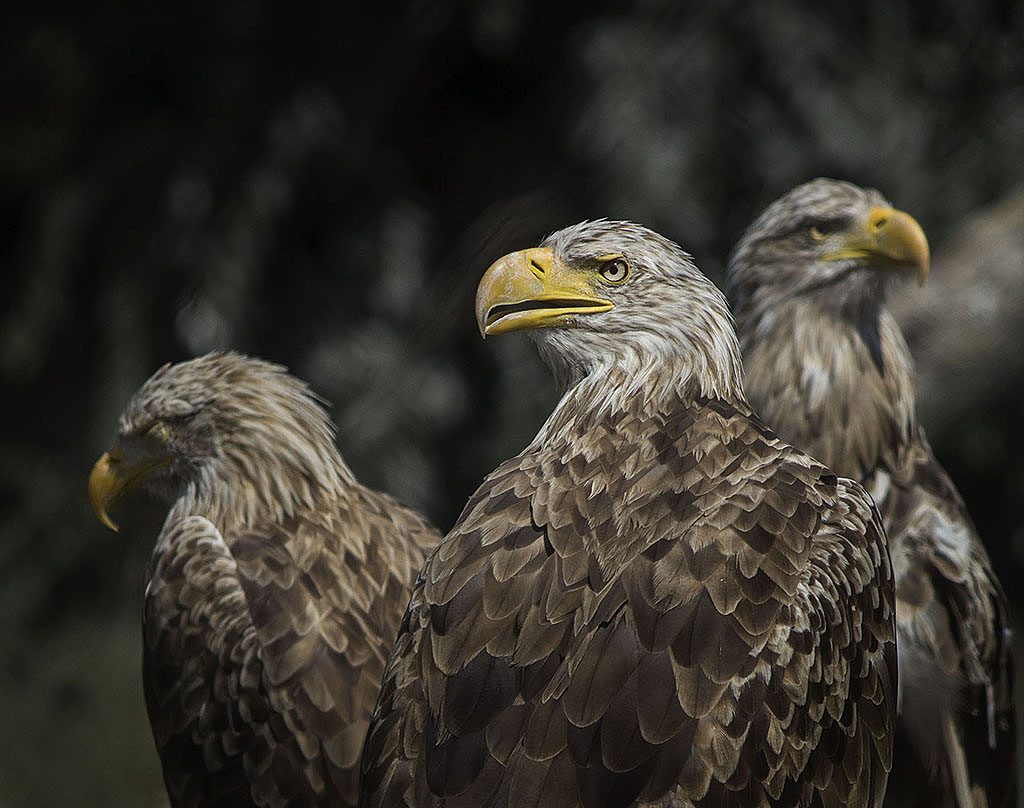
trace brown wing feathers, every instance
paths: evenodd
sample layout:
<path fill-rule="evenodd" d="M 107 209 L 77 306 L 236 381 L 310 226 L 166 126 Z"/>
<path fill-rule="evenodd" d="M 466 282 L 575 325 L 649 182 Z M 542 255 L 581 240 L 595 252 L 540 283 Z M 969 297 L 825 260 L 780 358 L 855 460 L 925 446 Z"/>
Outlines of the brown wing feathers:
<path fill-rule="evenodd" d="M 174 805 L 215 805 L 223 792 L 227 804 L 295 805 L 354 805 L 358 797 L 358 759 L 380 680 L 413 572 L 433 534 L 417 517 L 399 512 L 390 516 L 380 506 L 394 506 L 367 494 L 355 519 L 347 507 L 290 518 L 282 525 L 249 531 L 225 541 L 209 522 L 196 516 L 170 525 L 158 548 L 145 606 L 145 681 L 150 714 Z M 388 537 L 384 531 L 395 531 L 394 517 L 405 521 L 407 546 Z M 375 542 L 344 542 L 344 531 L 366 530 Z"/>
<path fill-rule="evenodd" d="M 958 493 L 923 439 L 908 452 L 907 475 L 892 475 L 878 494 L 884 520 L 889 526 L 897 573 L 901 651 L 908 677 L 918 689 L 906 697 L 897 742 L 904 764 L 894 773 L 894 800 L 973 806 L 982 793 L 987 806 L 1014 806 L 1016 799 L 1016 722 L 1013 692 L 1013 660 L 1005 596 Z"/>
<path fill-rule="evenodd" d="M 576 443 L 509 461 L 490 476 L 425 569 L 391 663 L 366 754 L 368 804 L 479 805 L 607 806 L 686 799 L 702 805 L 808 804 L 815 791 L 829 804 L 871 804 L 884 786 L 889 755 L 888 718 L 893 688 L 891 600 L 873 579 L 889 567 L 877 522 L 864 495 L 839 486 L 825 470 L 780 446 L 729 405 L 709 401 L 702 421 L 726 426 L 710 441 L 689 410 L 679 415 L 675 442 L 635 420 L 595 426 Z M 632 479 L 611 471 L 636 465 L 634 452 L 657 458 Z M 839 590 L 855 593 L 850 612 L 835 600 Z M 693 435 L 703 437 L 703 463 L 689 449 Z M 630 551 L 612 550 L 629 538 Z M 605 444 L 595 453 L 590 438 Z"/>
<path fill-rule="evenodd" d="M 173 805 L 235 805 L 249 796 L 250 782 L 239 767 L 224 767 L 224 759 L 232 754 L 246 759 L 256 754 L 265 758 L 272 732 L 262 669 L 245 601 L 237 576 L 237 564 L 209 521 L 195 516 L 164 530 L 176 552 L 156 555 L 147 590 L 143 616 L 145 649 L 143 653 L 145 696 L 153 734 L 164 768 L 166 785 Z M 220 665 L 230 654 L 236 657 L 227 666 Z"/>

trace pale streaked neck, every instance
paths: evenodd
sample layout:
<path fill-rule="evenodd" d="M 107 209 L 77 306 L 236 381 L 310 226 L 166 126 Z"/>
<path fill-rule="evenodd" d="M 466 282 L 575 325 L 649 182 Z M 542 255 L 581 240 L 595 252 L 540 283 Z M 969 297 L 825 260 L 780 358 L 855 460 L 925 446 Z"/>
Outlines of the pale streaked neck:
<path fill-rule="evenodd" d="M 564 371 L 565 365 L 556 374 L 565 389 L 562 398 L 539 432 L 531 445 L 539 446 L 579 428 L 581 421 L 591 423 L 625 412 L 655 416 L 666 416 L 690 406 L 697 406 L 698 399 L 717 399 L 746 404 L 741 371 L 737 363 L 721 362 L 712 365 L 705 359 L 677 353 L 664 352 L 612 357 L 575 376 Z"/>
<path fill-rule="evenodd" d="M 841 474 L 861 480 L 880 464 L 896 470 L 902 463 L 917 431 L 914 376 L 910 353 L 897 324 L 884 307 L 878 310 L 877 320 L 863 324 L 825 312 L 809 300 L 788 300 L 774 311 L 741 327 L 751 403 L 783 439 L 805 450 Z M 803 406 L 794 408 L 782 393 L 794 387 Z"/>
<path fill-rule="evenodd" d="M 175 516 L 199 515 L 207 518 L 223 533 L 243 531 L 268 524 L 281 524 L 297 515 L 347 496 L 356 481 L 336 450 L 329 453 L 321 451 L 319 468 L 283 463 L 278 458 L 256 455 L 248 464 L 224 463 L 199 470 L 172 507 L 170 512 Z"/>

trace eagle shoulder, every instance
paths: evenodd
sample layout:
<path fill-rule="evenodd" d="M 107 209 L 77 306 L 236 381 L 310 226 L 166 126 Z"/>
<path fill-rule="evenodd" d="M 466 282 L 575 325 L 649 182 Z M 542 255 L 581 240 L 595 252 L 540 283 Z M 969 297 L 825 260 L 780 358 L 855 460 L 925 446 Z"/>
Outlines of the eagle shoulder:
<path fill-rule="evenodd" d="M 154 730 L 171 793 L 217 793 L 215 781 L 230 779 L 234 790 L 251 789 L 251 799 L 266 805 L 284 804 L 298 796 L 318 805 L 354 804 L 358 798 L 358 759 L 386 660 L 423 548 L 399 529 L 411 528 L 425 545 L 431 532 L 423 521 L 357 502 L 353 507 L 322 508 L 224 537 L 208 520 L 196 516 L 169 522 L 155 552 L 144 617 L 146 688 Z M 197 778 L 211 782 L 191 784 Z"/>

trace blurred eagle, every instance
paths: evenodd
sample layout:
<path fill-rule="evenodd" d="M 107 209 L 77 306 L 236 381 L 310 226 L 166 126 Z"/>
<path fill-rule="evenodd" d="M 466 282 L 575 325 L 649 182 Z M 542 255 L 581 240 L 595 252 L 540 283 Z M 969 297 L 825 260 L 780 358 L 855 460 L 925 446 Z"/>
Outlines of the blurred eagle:
<path fill-rule="evenodd" d="M 566 392 L 532 443 L 489 475 L 425 566 L 413 593 L 384 682 L 364 753 L 364 802 L 371 806 L 588 806 L 878 806 L 890 763 L 896 692 L 892 572 L 881 525 L 865 490 L 778 439 L 752 415 L 743 393 L 739 349 L 723 297 L 673 242 L 633 223 L 597 220 L 550 235 L 541 247 L 507 255 L 489 268 L 479 286 L 475 314 L 485 335 L 528 329 Z"/>
<path fill-rule="evenodd" d="M 1016 806 L 1016 787 L 1013 667 L 1005 597 L 957 490 L 935 458 L 916 416 L 914 375 L 910 353 L 897 324 L 884 307 L 886 291 L 896 277 L 910 273 L 923 282 L 929 267 L 928 243 L 918 223 L 907 214 L 894 210 L 877 191 L 821 178 L 796 188 L 768 207 L 737 244 L 729 268 L 729 289 L 744 353 L 750 398 L 760 415 L 782 436 L 840 472 L 862 482 L 874 497 L 887 530 L 896 578 L 901 695 L 899 727 L 889 803 L 903 806 Z"/>
<path fill-rule="evenodd" d="M 306 385 L 278 366 L 233 353 L 216 353 L 159 369 L 134 396 L 122 416 L 116 443 L 95 465 L 89 483 L 90 497 L 99 519 L 113 528 L 107 510 L 133 488 L 149 489 L 172 502 L 148 569 L 144 608 L 144 687 L 148 712 L 170 799 L 173 806 L 335 806 L 356 804 L 359 756 L 385 664 L 416 573 L 439 536 L 420 516 L 386 496 L 359 485 L 337 451 L 331 422 Z"/>

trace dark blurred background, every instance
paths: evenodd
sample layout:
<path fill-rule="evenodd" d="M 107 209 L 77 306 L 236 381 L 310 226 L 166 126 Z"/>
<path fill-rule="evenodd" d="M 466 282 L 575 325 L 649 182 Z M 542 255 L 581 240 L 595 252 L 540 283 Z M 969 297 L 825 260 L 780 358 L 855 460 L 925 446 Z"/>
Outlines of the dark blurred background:
<path fill-rule="evenodd" d="M 798 182 L 825 174 L 876 186 L 925 225 L 936 260 L 929 288 L 901 290 L 897 303 L 922 366 L 922 407 L 936 449 L 963 491 L 1015 606 L 1024 556 L 1021 334 L 1024 271 L 1024 10 L 1020 4 L 924 0 L 866 0 L 834 13 L 800 2 L 567 4 L 502 0 L 305 4 L 256 0 L 167 4 L 7 4 L 0 34 L 0 367 L 4 406 L 0 432 L 0 806 L 143 806 L 160 804 L 161 784 L 141 701 L 138 628 L 143 572 L 161 516 L 152 506 L 124 513 L 121 534 L 106 532 L 91 516 L 84 490 L 90 464 L 110 441 L 121 406 L 157 365 L 228 346 L 285 363 L 332 402 L 342 451 L 359 477 L 419 507 L 446 529 L 484 473 L 530 440 L 555 398 L 548 376 L 525 339 L 479 340 L 471 313 L 475 282 L 492 259 L 583 217 L 635 218 L 675 238 L 719 282 L 729 247 L 761 207 Z"/>

